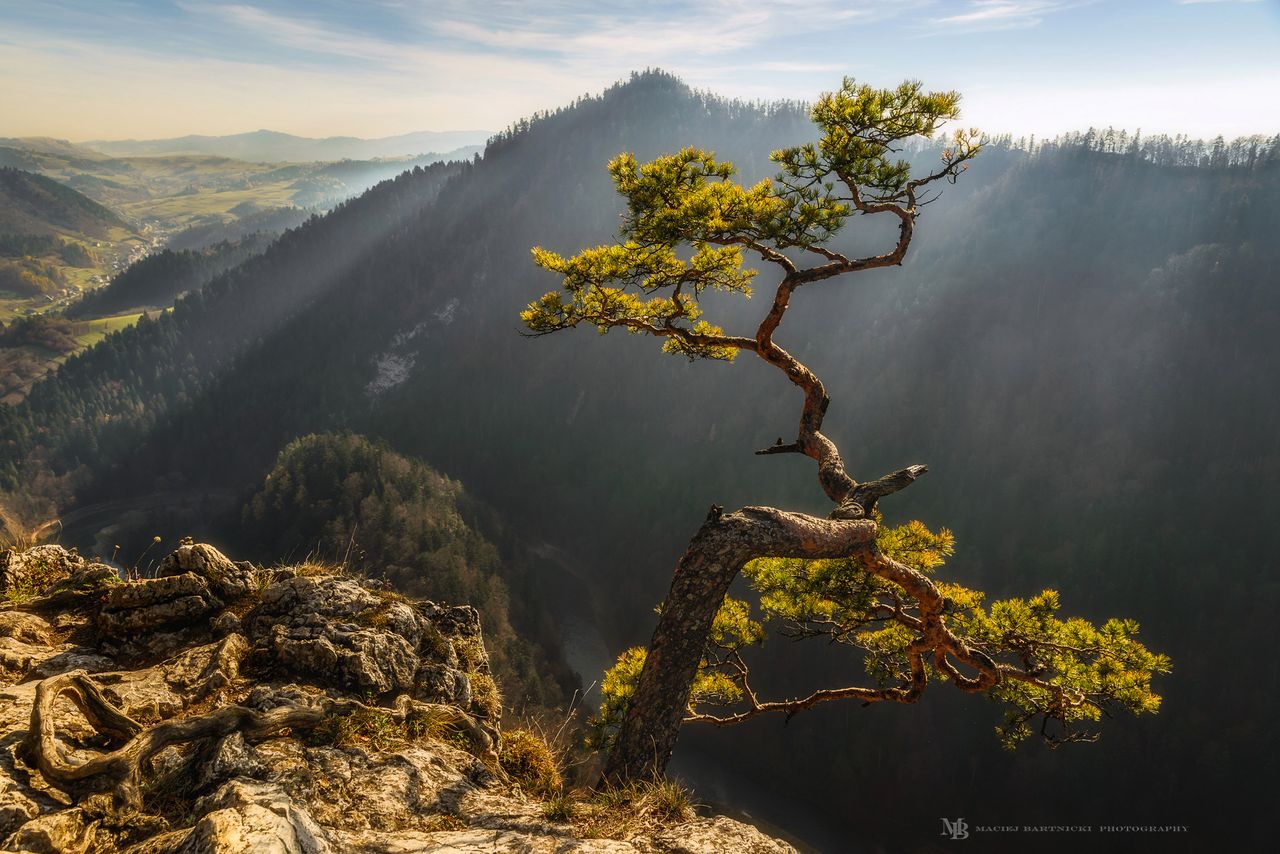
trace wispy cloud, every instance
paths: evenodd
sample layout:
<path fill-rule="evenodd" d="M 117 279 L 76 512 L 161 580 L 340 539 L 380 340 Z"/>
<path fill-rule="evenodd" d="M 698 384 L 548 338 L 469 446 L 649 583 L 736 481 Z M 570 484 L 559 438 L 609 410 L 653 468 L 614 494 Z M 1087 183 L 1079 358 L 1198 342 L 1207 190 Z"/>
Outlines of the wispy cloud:
<path fill-rule="evenodd" d="M 694 85 L 734 97 L 808 99 L 837 84 L 846 73 L 882 86 L 913 76 L 934 87 L 964 91 L 970 116 L 994 127 L 1032 129 L 1031 108 L 1042 104 L 1035 130 L 1095 123 L 1094 115 L 1121 116 L 1160 103 L 1160 115 L 1148 110 L 1141 124 L 1206 134 L 1213 127 L 1272 131 L 1280 126 L 1280 103 L 1254 92 L 1249 106 L 1239 109 L 1224 94 L 1199 105 L 1184 96 L 1190 80 L 1229 94 L 1251 81 L 1275 83 L 1280 64 L 1272 47 L 1279 22 L 1270 4 L 1240 0 L 1179 0 L 1218 5 L 1212 14 L 1170 14 L 1174 0 L 728 0 L 373 0 L 45 0 L 35 3 L 0 0 L 0 134 L 52 134 L 76 138 L 234 132 L 266 126 L 306 134 L 382 135 L 426 128 L 501 127 L 520 117 L 598 90 L 642 67 L 663 67 Z M 1048 95 L 1068 67 L 1073 88 L 1054 104 Z M 1148 38 L 1153 20 L 1161 26 L 1161 41 Z"/>
<path fill-rule="evenodd" d="M 185 11 L 235 28 L 246 38 L 259 39 L 290 51 L 431 78 L 444 74 L 540 82 L 552 93 L 579 94 L 583 86 L 604 84 L 638 67 L 678 68 L 693 84 L 724 86 L 747 77 L 839 76 L 854 67 L 848 59 L 820 61 L 796 57 L 791 47 L 840 27 L 857 27 L 891 19 L 932 0 L 775 0 L 767 4 L 737 0 L 663 0 L 648 4 L 566 1 L 538 4 L 499 0 L 481 10 L 469 3 L 444 2 L 425 7 L 409 4 L 397 8 L 401 18 L 396 32 L 373 33 L 335 27 L 307 16 L 305 7 L 285 14 L 250 4 L 221 5 L 197 0 L 184 0 Z M 757 97 L 792 96 L 776 80 L 757 90 Z"/>
<path fill-rule="evenodd" d="M 960 27 L 968 31 L 987 29 L 1010 29 L 1032 27 L 1041 24 L 1046 15 L 1062 11 L 1080 4 L 1051 0 L 970 0 L 965 12 L 933 18 L 933 24 L 951 27 Z"/>

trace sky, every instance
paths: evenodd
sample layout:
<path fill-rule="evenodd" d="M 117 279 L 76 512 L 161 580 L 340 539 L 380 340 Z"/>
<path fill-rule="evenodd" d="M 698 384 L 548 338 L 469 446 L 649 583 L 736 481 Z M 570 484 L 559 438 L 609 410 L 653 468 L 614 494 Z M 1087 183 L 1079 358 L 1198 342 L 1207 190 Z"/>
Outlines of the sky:
<path fill-rule="evenodd" d="M 420 130 L 497 130 L 538 110 L 553 109 L 647 67 L 665 68 L 696 87 L 743 99 L 812 99 L 849 76 L 884 87 L 908 78 L 963 93 L 963 123 L 990 132 L 1041 135 L 1105 126 L 1202 137 L 1280 133 L 1280 0 L 690 0 L 639 2 L 560 0 L 363 0 L 247 0 L 235 4 L 205 0 L 0 0 L 0 136 L 49 136 L 73 141 L 235 133 L 265 128 L 308 136 L 384 136 Z"/>

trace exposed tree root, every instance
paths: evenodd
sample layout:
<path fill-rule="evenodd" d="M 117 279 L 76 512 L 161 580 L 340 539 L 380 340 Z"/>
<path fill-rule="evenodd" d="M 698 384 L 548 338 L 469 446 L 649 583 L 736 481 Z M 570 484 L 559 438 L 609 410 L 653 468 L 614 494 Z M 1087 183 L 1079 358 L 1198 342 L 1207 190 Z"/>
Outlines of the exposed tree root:
<path fill-rule="evenodd" d="M 217 739 L 238 731 L 248 742 L 259 741 L 296 731 L 314 729 L 332 715 L 347 715 L 359 711 L 376 711 L 370 706 L 346 698 L 323 698 L 313 705 L 286 705 L 262 712 L 238 705 L 224 707 L 206 714 L 163 722 L 148 728 L 132 719 L 110 701 L 82 669 L 47 678 L 37 686 L 28 733 L 22 747 L 25 761 L 37 768 L 49 784 L 78 799 L 93 792 L 112 791 L 120 805 L 136 809 L 141 807 L 142 784 L 149 774 L 151 758 L 168 746 L 206 739 Z M 71 700 L 97 732 L 126 743 L 114 750 L 80 763 L 66 761 L 55 727 L 54 706 L 60 696 Z M 406 696 L 399 697 L 394 708 L 375 710 L 402 723 L 412 715 L 427 714 L 467 733 L 482 756 L 496 758 L 498 733 L 456 707 L 421 702 Z"/>

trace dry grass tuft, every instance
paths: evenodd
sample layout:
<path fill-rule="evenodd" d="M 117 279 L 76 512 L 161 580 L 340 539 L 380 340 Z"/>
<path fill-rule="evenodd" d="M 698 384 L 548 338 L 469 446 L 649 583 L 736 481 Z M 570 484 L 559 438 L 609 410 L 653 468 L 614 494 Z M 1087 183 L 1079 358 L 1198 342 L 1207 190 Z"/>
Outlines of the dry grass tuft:
<path fill-rule="evenodd" d="M 504 771 L 527 792 L 544 797 L 550 797 L 560 793 L 563 787 L 563 780 L 555 754 L 544 739 L 530 730 L 515 729 L 503 733 L 502 746 L 499 755 L 499 761 Z"/>
<path fill-rule="evenodd" d="M 472 671 L 467 674 L 471 685 L 473 707 L 489 720 L 495 722 L 500 721 L 502 714 L 502 701 L 500 692 L 496 683 L 490 674 L 476 671 Z"/>
<path fill-rule="evenodd" d="M 327 562 L 313 558 L 309 558 L 301 563 L 287 567 L 300 577 L 343 576 L 349 575 L 346 568 L 340 564 Z"/>
<path fill-rule="evenodd" d="M 401 723 L 389 711 L 375 707 L 369 707 L 347 714 L 332 714 L 308 733 L 307 739 L 313 746 L 330 745 L 341 748 L 364 747 L 377 752 L 393 750 L 408 744 L 447 737 L 452 730 L 446 716 L 438 716 L 430 712 L 421 712 L 411 715 Z"/>
<path fill-rule="evenodd" d="M 674 780 L 602 787 L 570 807 L 571 815 L 569 821 L 577 834 L 584 838 L 628 839 L 637 835 L 656 833 L 673 825 L 691 820 L 696 814 L 696 805 L 691 792 Z"/>

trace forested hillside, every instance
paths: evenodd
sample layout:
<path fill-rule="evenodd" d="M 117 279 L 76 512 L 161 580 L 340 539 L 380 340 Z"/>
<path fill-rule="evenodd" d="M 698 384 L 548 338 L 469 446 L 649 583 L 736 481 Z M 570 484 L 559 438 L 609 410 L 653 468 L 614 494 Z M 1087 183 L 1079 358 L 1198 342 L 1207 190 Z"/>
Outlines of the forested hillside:
<path fill-rule="evenodd" d="M 112 228 L 124 228 L 128 226 L 119 215 L 80 193 L 58 182 L 40 175 L 12 168 L 0 167 L 0 234 L 23 234 L 44 235 L 62 232 L 73 232 L 96 237 L 105 237 Z"/>
<path fill-rule="evenodd" d="M 177 303 L 173 310 L 109 337 L 103 344 L 68 360 L 53 381 L 39 384 L 22 406 L 0 408 L 0 435 L 4 436 L 5 458 L 0 470 L 6 489 L 42 482 L 41 496 L 62 502 L 78 491 L 82 498 L 93 498 L 92 478 L 126 459 L 142 437 L 204 398 L 206 386 L 231 368 L 248 348 L 258 346 L 326 293 L 340 291 L 349 302 L 360 287 L 352 281 L 359 259 L 402 231 L 410 217 L 430 201 L 443 182 L 463 166 L 439 163 L 426 169 L 415 169 L 285 235 L 264 252 Z M 117 496 L 128 487 L 122 480 L 110 491 Z M 190 482 L 177 472 L 176 485 Z M 311 401 L 324 410 L 322 398 Z"/>
<path fill-rule="evenodd" d="M 266 563 L 311 558 L 340 564 L 351 573 L 383 579 L 403 594 L 442 602 L 471 604 L 480 612 L 492 665 L 506 703 L 512 708 L 551 708 L 565 703 L 575 687 L 573 677 L 559 663 L 559 641 L 532 591 L 535 584 L 528 564 L 495 515 L 469 496 L 460 485 L 425 465 L 356 435 L 307 435 L 284 448 L 262 484 L 245 505 L 234 538 Z"/>
<path fill-rule="evenodd" d="M 120 215 L 73 189 L 47 177 L 17 169 L 0 166 L 0 319 L 6 318 L 14 307 L 46 306 L 48 300 L 78 290 L 109 256 L 128 253 L 129 247 L 125 241 L 138 239 L 131 226 Z"/>
<path fill-rule="evenodd" d="M 167 307 L 179 296 L 190 290 L 198 289 L 220 273 L 263 251 L 271 242 L 274 236 L 264 233 L 254 233 L 233 242 L 224 241 L 202 249 L 163 250 L 140 260 L 115 277 L 105 286 L 88 293 L 69 307 L 65 314 L 70 317 L 88 317 L 108 315 L 130 308 L 147 307 Z"/>
<path fill-rule="evenodd" d="M 940 811 L 992 824 L 1078 817 L 1080 822 L 1177 821 L 1210 830 L 1228 799 L 1236 812 L 1264 795 L 1246 781 L 1272 778 L 1278 748 L 1260 686 L 1276 686 L 1279 664 L 1265 655 L 1276 533 L 1280 359 L 1274 332 L 1280 322 L 1280 148 L 1273 139 L 1228 145 L 1094 133 L 1034 146 L 999 140 L 922 215 L 907 263 L 811 296 L 791 312 L 785 345 L 825 378 L 833 402 L 825 424 L 855 476 L 873 476 L 912 463 L 928 463 L 928 477 L 883 507 L 891 520 L 915 518 L 956 531 L 955 579 L 998 597 L 1050 585 L 1090 620 L 1125 613 L 1175 662 L 1157 720 L 1112 722 L 1100 746 L 1001 752 L 985 710 L 939 695 L 914 708 L 829 708 L 733 731 L 686 734 L 682 743 L 845 820 L 867 844 L 930 850 Z M 658 354 L 652 341 L 579 335 L 532 341 L 519 336 L 516 313 L 555 283 L 528 259 L 534 244 L 567 254 L 611 237 L 620 211 L 603 164 L 624 149 L 643 159 L 693 143 L 741 165 L 748 179 L 771 175 L 768 151 L 813 137 L 801 106 L 727 103 L 653 72 L 499 135 L 479 163 L 416 171 L 290 233 L 269 251 L 179 302 L 173 313 L 114 336 L 37 387 L 23 405 L 0 411 L 4 485 L 87 502 L 170 487 L 250 489 L 287 442 L 309 432 L 354 428 L 459 479 L 521 534 L 571 552 L 612 604 L 600 630 L 612 651 L 645 640 L 678 554 L 711 505 L 767 504 L 825 514 L 829 509 L 804 463 L 750 454 L 794 428 L 795 394 L 758 365 L 691 364 Z M 817 661 L 779 675 L 799 692 L 830 667 Z M 859 231 L 855 222 L 841 247 L 877 248 L 889 234 Z M 728 323 L 759 316 L 760 304 L 725 305 Z M 871 797 L 881 792 L 928 793 L 927 799 Z"/>

